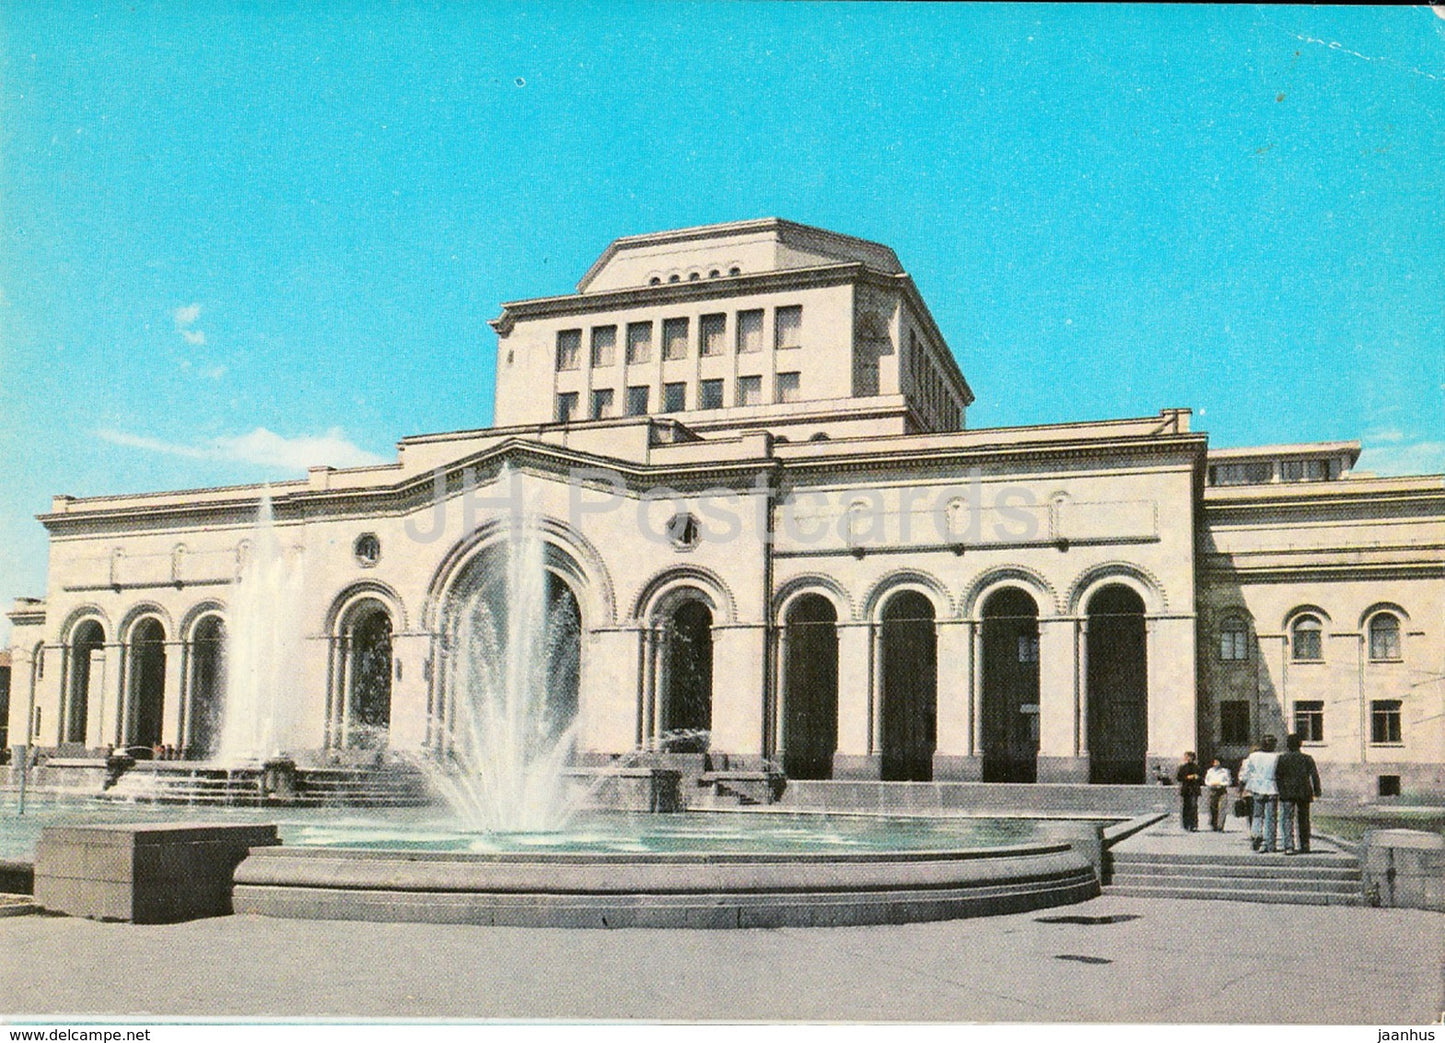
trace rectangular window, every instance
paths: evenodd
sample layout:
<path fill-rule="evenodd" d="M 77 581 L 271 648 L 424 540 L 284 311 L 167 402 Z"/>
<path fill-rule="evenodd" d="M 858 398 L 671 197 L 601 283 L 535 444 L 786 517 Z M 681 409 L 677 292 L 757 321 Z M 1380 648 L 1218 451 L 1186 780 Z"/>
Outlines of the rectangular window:
<path fill-rule="evenodd" d="M 800 381 L 800 374 L 797 372 L 777 373 L 776 384 L 776 402 L 781 403 L 787 403 L 799 401 Z"/>
<path fill-rule="evenodd" d="M 778 307 L 775 312 L 775 348 L 781 350 L 801 347 L 801 317 L 802 309 L 800 305 Z"/>
<path fill-rule="evenodd" d="M 1402 743 L 1401 712 L 1402 704 L 1400 700 L 1373 700 L 1371 704 L 1371 743 L 1376 744 L 1398 744 Z"/>
<path fill-rule="evenodd" d="M 739 312 L 737 316 L 737 352 L 742 353 L 750 353 L 762 351 L 763 311 L 759 309 Z"/>
<path fill-rule="evenodd" d="M 558 371 L 578 369 L 579 365 L 581 334 L 581 329 L 573 329 L 558 331 L 556 339 L 556 367 Z"/>
<path fill-rule="evenodd" d="M 1321 743 L 1325 741 L 1324 722 L 1324 702 L 1316 700 L 1303 700 L 1295 702 L 1294 729 L 1304 743 Z"/>
<path fill-rule="evenodd" d="M 704 356 L 719 356 L 725 354 L 725 330 L 726 316 L 722 314 L 710 314 L 701 316 L 700 321 L 700 353 Z"/>
<path fill-rule="evenodd" d="M 578 401 L 578 392 L 567 392 L 558 394 L 556 401 L 555 419 L 558 423 L 569 423 L 576 417 Z"/>
<path fill-rule="evenodd" d="M 1220 659 L 1224 661 L 1242 661 L 1248 659 L 1248 631 L 1241 622 L 1231 620 L 1226 622 L 1220 632 Z"/>
<path fill-rule="evenodd" d="M 603 419 L 613 415 L 614 393 L 612 389 L 595 389 L 592 393 L 592 419 Z"/>
<path fill-rule="evenodd" d="M 632 386 L 627 388 L 627 415 L 632 416 L 642 416 L 647 414 L 649 410 L 650 387 L 645 386 Z"/>
<path fill-rule="evenodd" d="M 617 334 L 617 326 L 592 327 L 591 336 L 591 366 L 596 367 L 613 365 L 615 361 Z"/>
<path fill-rule="evenodd" d="M 1220 732 L 1220 740 L 1222 744 L 1243 745 L 1249 743 L 1250 727 L 1249 703 L 1244 700 L 1230 700 L 1219 702 Z"/>
<path fill-rule="evenodd" d="M 754 406 L 762 404 L 761 376 L 754 375 L 739 377 L 737 383 L 737 405 L 742 406 Z"/>
<path fill-rule="evenodd" d="M 689 319 L 685 318 L 670 318 L 663 321 L 663 360 L 674 360 L 683 359 L 687 357 Z"/>
<path fill-rule="evenodd" d="M 682 382 L 663 384 L 663 406 L 662 411 L 665 413 L 685 411 L 686 384 Z"/>
<path fill-rule="evenodd" d="M 706 379 L 701 382 L 699 408 L 705 410 L 722 408 L 724 403 L 723 394 L 723 379 Z"/>
<path fill-rule="evenodd" d="M 1017 641 L 1018 647 L 1018 661 L 1022 664 L 1037 664 L 1039 660 L 1039 634 L 1020 634 Z"/>
<path fill-rule="evenodd" d="M 627 324 L 627 356 L 626 361 L 630 364 L 646 363 L 650 361 L 652 334 L 652 322 L 637 322 Z"/>

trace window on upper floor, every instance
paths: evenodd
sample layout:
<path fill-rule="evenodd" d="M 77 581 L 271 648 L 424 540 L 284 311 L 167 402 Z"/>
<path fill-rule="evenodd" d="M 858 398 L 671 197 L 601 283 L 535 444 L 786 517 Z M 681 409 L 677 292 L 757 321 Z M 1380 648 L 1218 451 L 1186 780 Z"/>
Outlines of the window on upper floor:
<path fill-rule="evenodd" d="M 1274 471 L 1273 464 L 1270 460 L 1219 464 L 1214 465 L 1209 468 L 1211 484 L 1218 486 L 1266 484 L 1272 480 Z"/>
<path fill-rule="evenodd" d="M 722 314 L 709 314 L 701 316 L 699 321 L 700 351 L 701 356 L 716 356 L 725 354 L 725 330 L 726 316 Z"/>
<path fill-rule="evenodd" d="M 1225 700 L 1218 703 L 1220 723 L 1220 743 L 1231 745 L 1244 745 L 1249 742 L 1250 730 L 1250 720 L 1249 703 L 1245 700 Z"/>
<path fill-rule="evenodd" d="M 631 386 L 627 388 L 627 398 L 626 403 L 628 416 L 640 416 L 645 415 L 649 412 L 650 389 L 646 384 L 641 386 Z"/>
<path fill-rule="evenodd" d="M 1238 617 L 1228 617 L 1221 623 L 1219 634 L 1219 658 L 1223 661 L 1242 661 L 1249 659 L 1248 627 L 1244 620 Z"/>
<path fill-rule="evenodd" d="M 627 324 L 626 362 L 630 364 L 646 363 L 650 360 L 652 336 L 652 322 L 636 322 Z"/>
<path fill-rule="evenodd" d="M 614 405 L 614 390 L 610 389 L 595 389 L 592 393 L 592 419 L 601 419 L 613 416 Z"/>
<path fill-rule="evenodd" d="M 749 353 L 762 351 L 763 311 L 759 309 L 738 312 L 737 317 L 737 328 L 736 332 L 737 348 L 738 353 Z"/>
<path fill-rule="evenodd" d="M 1291 659 L 1296 662 L 1314 662 L 1323 660 L 1322 623 L 1318 617 L 1311 615 L 1302 615 L 1294 621 L 1291 627 Z"/>
<path fill-rule="evenodd" d="M 1294 718 L 1294 731 L 1299 735 L 1302 742 L 1311 743 L 1321 743 L 1325 741 L 1324 717 L 1324 702 L 1319 700 L 1300 700 L 1295 703 Z"/>
<path fill-rule="evenodd" d="M 558 331 L 556 338 L 556 367 L 558 371 L 579 369 L 580 360 L 581 330 L 576 329 Z"/>
<path fill-rule="evenodd" d="M 1338 462 L 1321 459 L 1314 460 L 1285 460 L 1280 462 L 1280 480 L 1284 482 L 1319 481 L 1328 480 L 1331 476 L 1330 464 L 1334 462 L 1338 467 Z"/>
<path fill-rule="evenodd" d="M 684 411 L 686 407 L 686 383 L 681 382 L 663 384 L 663 395 L 662 412 L 667 413 Z"/>
<path fill-rule="evenodd" d="M 578 402 L 578 392 L 566 392 L 558 394 L 556 399 L 555 418 L 558 423 L 568 423 L 576 418 Z"/>
<path fill-rule="evenodd" d="M 1039 660 L 1040 639 L 1038 634 L 1019 634 L 1017 640 L 1018 660 L 1019 664 L 1038 664 Z"/>
<path fill-rule="evenodd" d="M 614 324 L 609 326 L 593 327 L 591 333 L 591 365 L 595 367 L 610 366 L 615 363 L 617 336 L 617 328 Z"/>
<path fill-rule="evenodd" d="M 689 330 L 689 320 L 684 317 L 663 319 L 662 335 L 663 353 L 664 360 L 677 360 L 687 358 L 687 353 Z"/>
<path fill-rule="evenodd" d="M 739 376 L 737 383 L 737 406 L 754 406 L 762 404 L 761 376 L 753 375 L 749 376 Z"/>
<path fill-rule="evenodd" d="M 776 402 L 781 403 L 787 403 L 799 401 L 800 385 L 800 373 L 796 372 L 777 373 L 776 380 Z"/>
<path fill-rule="evenodd" d="M 1393 661 L 1401 659 L 1401 635 L 1399 618 L 1391 612 L 1380 612 L 1370 619 L 1368 628 L 1370 660 L 1375 661 Z"/>
<path fill-rule="evenodd" d="M 700 390 L 699 408 L 705 410 L 722 408 L 724 404 L 724 388 L 722 379 L 706 379 L 701 381 Z"/>
<path fill-rule="evenodd" d="M 801 347 L 802 317 L 802 307 L 798 305 L 777 307 L 775 311 L 775 348 L 781 350 Z"/>
<path fill-rule="evenodd" d="M 1372 700 L 1371 705 L 1371 744 L 1402 744 L 1402 700 Z"/>

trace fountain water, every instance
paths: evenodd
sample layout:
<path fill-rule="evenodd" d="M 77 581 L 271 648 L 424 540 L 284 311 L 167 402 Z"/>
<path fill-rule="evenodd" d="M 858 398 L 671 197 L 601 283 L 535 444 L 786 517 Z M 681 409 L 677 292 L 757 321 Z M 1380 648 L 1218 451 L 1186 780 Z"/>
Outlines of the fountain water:
<path fill-rule="evenodd" d="M 299 676 L 301 618 L 304 584 L 303 568 L 293 553 L 282 545 L 275 523 L 269 490 L 260 501 L 256 526 L 233 589 L 226 638 L 226 680 L 221 732 L 214 758 L 221 763 L 240 764 L 280 755 L 282 737 L 292 735 L 299 701 L 294 696 L 295 679 Z"/>
<path fill-rule="evenodd" d="M 464 829 L 491 832 L 548 832 L 563 829 L 588 793 L 565 773 L 575 745 L 579 628 L 572 594 L 545 567 L 545 542 L 535 522 L 513 515 L 501 549 L 464 577 L 453 599 L 447 634 L 448 699 L 440 721 L 440 757 L 427 766 L 428 774 Z"/>

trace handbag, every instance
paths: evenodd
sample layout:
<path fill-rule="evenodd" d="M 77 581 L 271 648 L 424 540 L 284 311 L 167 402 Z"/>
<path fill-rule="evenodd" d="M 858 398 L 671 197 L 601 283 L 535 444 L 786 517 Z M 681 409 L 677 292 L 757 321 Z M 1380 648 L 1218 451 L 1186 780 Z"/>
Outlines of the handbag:
<path fill-rule="evenodd" d="M 1234 803 L 1233 810 L 1236 817 L 1247 818 L 1252 817 L 1252 809 L 1253 805 L 1252 796 L 1248 795 L 1244 795 L 1237 798 Z"/>

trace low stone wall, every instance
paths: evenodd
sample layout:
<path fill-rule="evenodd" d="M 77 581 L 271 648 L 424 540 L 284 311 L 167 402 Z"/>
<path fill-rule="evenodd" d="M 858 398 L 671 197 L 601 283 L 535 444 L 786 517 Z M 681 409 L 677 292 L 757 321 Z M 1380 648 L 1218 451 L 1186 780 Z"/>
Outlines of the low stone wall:
<path fill-rule="evenodd" d="M 1369 904 L 1390 907 L 1416 908 L 1445 911 L 1445 836 L 1408 829 L 1368 830 L 1359 848 L 1359 853 L 1365 897 Z"/>
<path fill-rule="evenodd" d="M 1029 784 L 1014 783 L 834 781 L 789 780 L 779 803 L 783 806 L 809 810 L 890 813 L 926 812 L 955 810 L 987 814 L 991 812 L 1021 812 L 1044 818 L 1052 813 L 1128 817 L 1178 808 L 1178 787 L 1154 785 Z"/>
<path fill-rule="evenodd" d="M 472 855 L 273 848 L 254 851 L 236 871 L 235 911 L 302 918 L 529 926 L 596 927 L 741 927 L 830 926 L 912 922 L 1023 911 L 1082 901 L 1100 893 L 1097 874 L 1087 858 L 1065 842 L 1042 843 L 968 851 L 815 855 Z"/>
<path fill-rule="evenodd" d="M 230 913 L 233 871 L 253 848 L 279 844 L 275 825 L 133 823 L 120 825 L 49 826 L 42 830 L 34 866 L 34 898 L 46 910 L 94 919 L 147 923 L 169 923 Z"/>

